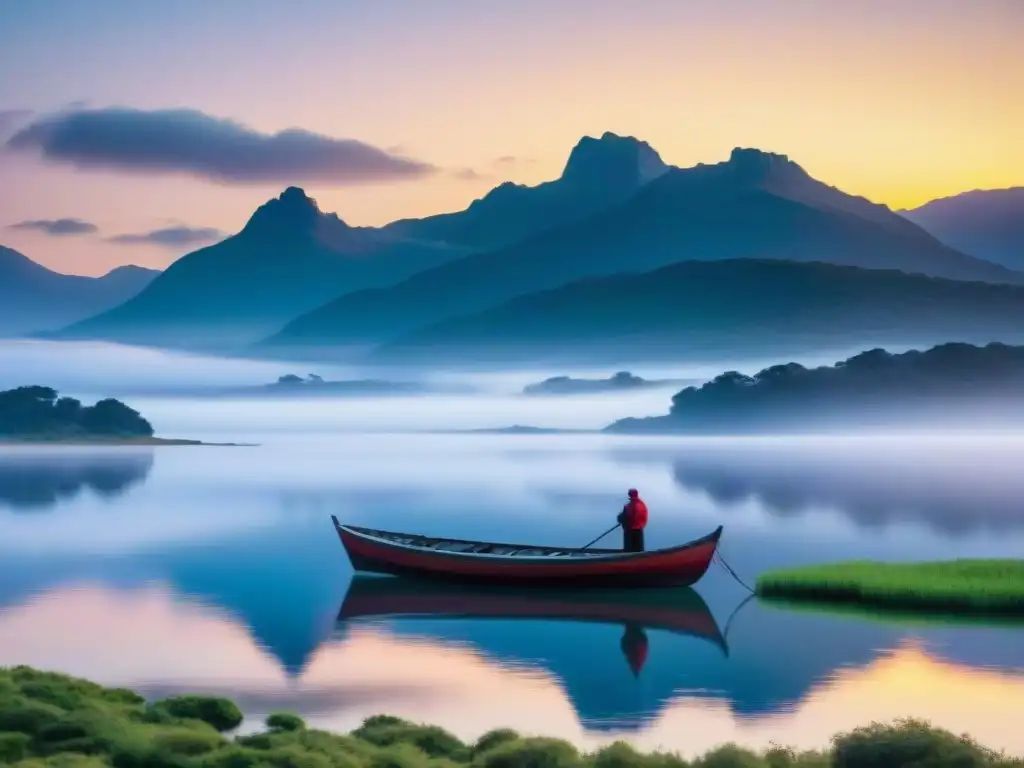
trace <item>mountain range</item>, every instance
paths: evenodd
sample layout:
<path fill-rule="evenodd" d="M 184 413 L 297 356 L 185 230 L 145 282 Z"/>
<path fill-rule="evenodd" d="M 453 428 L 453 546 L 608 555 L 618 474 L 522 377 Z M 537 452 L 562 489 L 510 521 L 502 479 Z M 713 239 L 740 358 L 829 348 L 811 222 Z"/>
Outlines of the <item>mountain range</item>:
<path fill-rule="evenodd" d="M 62 338 L 104 338 L 133 343 L 230 348 L 255 342 L 284 326 L 289 320 L 342 294 L 391 285 L 415 273 L 495 245 L 529 237 L 557 223 L 578 220 L 626 198 L 668 169 L 654 150 L 635 139 L 606 134 L 599 139 L 585 138 L 573 149 L 561 178 L 532 188 L 504 183 L 460 213 L 397 222 L 381 228 L 347 226 L 336 214 L 325 214 L 303 190 L 293 187 L 259 208 L 241 232 L 219 243 L 186 256 L 174 263 L 159 282 L 125 305 L 62 331 Z"/>
<path fill-rule="evenodd" d="M 919 225 L 950 246 L 995 263 L 1014 269 L 1024 270 L 1024 186 L 999 190 L 977 190 L 936 200 L 918 208 L 901 212 L 903 216 Z"/>
<path fill-rule="evenodd" d="M 11 337 L 42 330 L 56 330 L 66 325 L 122 304 L 148 285 L 158 275 L 158 271 L 131 265 L 117 268 L 101 277 L 90 277 L 57 273 L 38 264 L 16 250 L 0 245 L 0 336 Z"/>
<path fill-rule="evenodd" d="M 606 132 L 599 138 L 583 137 L 573 149 L 559 178 L 533 187 L 507 182 L 500 185 L 462 211 L 419 219 L 400 220 L 386 226 L 385 230 L 405 237 L 456 244 L 479 250 L 500 248 L 525 239 L 545 230 L 582 220 L 596 212 L 626 201 L 647 183 L 668 172 L 670 168 L 647 142 Z"/>
<path fill-rule="evenodd" d="M 630 279 L 677 263 L 745 259 L 828 263 L 875 270 L 885 269 L 962 281 L 1024 285 L 1024 273 L 971 255 L 944 243 L 905 216 L 817 181 L 786 156 L 738 148 L 723 162 L 684 169 L 666 165 L 651 145 L 634 138 L 607 133 L 579 140 L 557 179 L 530 187 L 505 182 L 460 212 L 398 221 L 379 228 L 349 226 L 336 215 L 324 213 L 304 191 L 293 186 L 260 207 L 239 234 L 181 258 L 136 295 L 52 335 L 62 338 L 100 338 L 132 343 L 253 352 L 271 356 L 308 355 L 342 347 L 408 349 L 407 336 L 434 333 L 435 324 L 492 310 L 512 300 L 565 287 L 577 281 L 600 277 L 620 282 L 620 293 L 629 290 Z M 794 309 L 816 297 L 790 294 Z M 588 312 L 613 311 L 614 303 Z"/>
<path fill-rule="evenodd" d="M 887 268 L 956 279 L 1024 284 L 1024 275 L 954 250 L 887 208 L 843 193 L 817 181 L 784 156 L 736 149 L 727 162 L 687 169 L 670 169 L 652 180 L 624 202 L 580 220 L 549 229 L 507 247 L 473 254 L 416 274 L 392 287 L 350 293 L 293 321 L 264 343 L 263 349 L 390 342 L 407 332 L 444 319 L 477 312 L 518 296 L 554 288 L 585 277 L 644 272 L 681 261 L 747 258 L 823 261 L 866 268 Z"/>
<path fill-rule="evenodd" d="M 457 247 L 406 239 L 382 229 L 349 226 L 334 214 L 322 213 L 314 200 L 298 188 L 289 186 L 280 196 L 259 207 L 238 234 L 180 258 L 141 293 L 119 306 L 62 330 L 60 338 L 101 338 L 131 343 L 194 347 L 233 348 L 270 333 L 290 319 L 346 291 L 384 285 L 464 253 Z"/>
<path fill-rule="evenodd" d="M 984 343 L 994 340 L 1024 342 L 1024 286 L 948 280 L 894 270 L 867 269 L 824 263 L 760 259 L 734 259 L 717 261 L 683 261 L 650 272 L 589 278 L 548 291 L 522 296 L 480 312 L 447 319 L 409 333 L 372 351 L 373 360 L 386 363 L 517 364 L 537 361 L 618 364 L 691 359 L 715 360 L 719 350 L 750 356 L 795 354 L 869 344 L 933 344 L 951 340 Z"/>

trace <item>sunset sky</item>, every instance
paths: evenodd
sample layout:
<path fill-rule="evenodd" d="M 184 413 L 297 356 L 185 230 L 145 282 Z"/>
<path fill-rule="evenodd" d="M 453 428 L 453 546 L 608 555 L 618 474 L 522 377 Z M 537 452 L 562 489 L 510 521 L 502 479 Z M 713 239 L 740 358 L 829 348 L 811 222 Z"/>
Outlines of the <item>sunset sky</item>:
<path fill-rule="evenodd" d="M 735 145 L 785 153 L 819 179 L 899 209 L 970 189 L 1024 186 L 1024 0 L 291 0 L 89 0 L 6 0 L 0 8 L 0 241 L 57 271 L 97 275 L 126 262 L 162 267 L 208 239 L 238 230 L 255 207 L 293 183 L 351 224 L 373 224 L 462 208 L 504 179 L 531 184 L 557 176 L 579 137 L 613 131 L 647 140 L 670 163 L 683 166 L 725 159 Z M 295 127 L 308 133 L 273 136 Z"/>

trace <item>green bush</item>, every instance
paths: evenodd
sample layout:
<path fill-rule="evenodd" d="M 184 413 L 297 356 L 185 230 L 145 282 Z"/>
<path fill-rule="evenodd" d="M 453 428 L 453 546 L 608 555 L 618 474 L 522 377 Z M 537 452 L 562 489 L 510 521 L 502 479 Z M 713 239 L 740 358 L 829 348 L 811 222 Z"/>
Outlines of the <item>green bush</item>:
<path fill-rule="evenodd" d="M 687 768 L 689 763 L 677 755 L 665 753 L 642 754 L 626 742 L 618 741 L 601 749 L 592 756 L 591 762 L 594 768 Z"/>
<path fill-rule="evenodd" d="M 594 768 L 635 768 L 639 766 L 646 766 L 649 757 L 640 753 L 632 746 L 625 742 L 618 741 L 601 749 L 593 755 L 591 762 Z"/>
<path fill-rule="evenodd" d="M 515 741 L 509 741 L 481 755 L 478 762 L 482 768 L 568 768 L 577 766 L 581 763 L 580 755 L 574 747 L 565 741 L 556 739 L 536 738 L 521 738 Z"/>
<path fill-rule="evenodd" d="M 33 701 L 20 696 L 16 696 L 5 700 L 0 705 L 0 732 L 9 731 L 24 733 L 33 736 L 45 727 L 60 721 L 63 712 L 57 707 L 46 703 Z"/>
<path fill-rule="evenodd" d="M 209 731 L 193 728 L 174 728 L 172 729 L 161 729 L 154 734 L 153 742 L 157 750 L 177 755 L 192 756 L 204 754 L 214 751 L 224 746 L 225 742 L 222 736 L 214 731 Z"/>
<path fill-rule="evenodd" d="M 751 751 L 741 748 L 734 744 L 727 744 L 716 748 L 702 756 L 694 764 L 694 768 L 764 768 L 765 763 L 760 756 Z"/>
<path fill-rule="evenodd" d="M 890 766 L 926 766 L 930 768 L 980 768 L 993 765 L 998 758 L 994 753 L 981 747 L 968 737 L 958 737 L 947 731 L 933 728 L 923 721 L 909 719 L 890 724 L 873 724 L 833 738 L 833 765 L 837 768 L 886 768 Z"/>
<path fill-rule="evenodd" d="M 520 739 L 520 735 L 512 729 L 503 728 L 489 731 L 481 736 L 474 744 L 471 751 L 474 756 L 490 750 L 502 744 Z"/>
<path fill-rule="evenodd" d="M 428 768 L 431 760 L 421 751 L 409 744 L 393 744 L 377 750 L 369 755 L 368 764 L 369 768 Z"/>
<path fill-rule="evenodd" d="M 469 757 L 469 750 L 458 738 L 438 726 L 419 725 L 397 718 L 386 716 L 376 716 L 368 719 L 352 734 L 358 738 L 378 746 L 384 747 L 396 744 L 408 744 L 414 746 L 430 757 L 447 757 L 463 761 Z"/>
<path fill-rule="evenodd" d="M 207 723 L 220 732 L 232 730 L 242 723 L 243 716 L 236 704 L 226 698 L 194 695 L 184 695 L 161 700 L 152 705 L 151 710 L 155 713 L 166 713 L 177 719 L 194 719 Z"/>
<path fill-rule="evenodd" d="M 4 733 L 0 733 L 0 763 L 13 763 L 21 760 L 25 758 L 29 755 L 29 747 L 31 743 L 31 737 L 26 734 L 17 732 L 8 732 Z"/>
<path fill-rule="evenodd" d="M 290 712 L 276 712 L 271 714 L 266 718 L 265 725 L 270 729 L 284 731 L 295 731 L 305 729 L 306 725 L 302 718 Z"/>
<path fill-rule="evenodd" d="M 820 752 L 806 752 L 798 753 L 789 748 L 774 745 L 764 753 L 764 763 L 767 768 L 831 768 L 832 762 L 829 756 Z"/>

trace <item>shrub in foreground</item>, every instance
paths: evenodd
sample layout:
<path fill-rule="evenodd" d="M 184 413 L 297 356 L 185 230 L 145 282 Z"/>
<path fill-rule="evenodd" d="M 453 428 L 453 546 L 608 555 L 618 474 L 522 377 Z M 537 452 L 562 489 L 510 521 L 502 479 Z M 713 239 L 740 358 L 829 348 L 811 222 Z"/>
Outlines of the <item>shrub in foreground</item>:
<path fill-rule="evenodd" d="M 131 691 L 104 688 L 80 679 L 20 667 L 0 670 L 0 766 L 27 768 L 954 768 L 1024 768 L 1024 763 L 990 751 L 965 736 L 958 736 L 916 720 L 866 726 L 835 737 L 829 751 L 800 753 L 778 746 L 759 754 L 732 744 L 723 745 L 690 762 L 671 753 L 642 753 L 621 741 L 584 755 L 569 743 L 557 739 L 523 736 L 507 729 L 492 730 L 469 746 L 444 729 L 384 715 L 369 718 L 351 734 L 336 734 L 310 728 L 293 713 L 274 713 L 267 718 L 265 732 L 230 738 L 223 733 L 240 725 L 242 715 L 231 701 L 215 697 L 178 696 L 148 704 Z"/>
<path fill-rule="evenodd" d="M 302 718 L 290 712 L 276 712 L 267 717 L 265 723 L 268 729 L 279 731 L 297 731 L 305 728 L 306 726 Z"/>
<path fill-rule="evenodd" d="M 240 725 L 243 720 L 243 716 L 239 708 L 230 700 L 218 697 L 187 695 L 165 699 L 153 704 L 149 714 L 159 722 L 166 722 L 166 715 L 173 719 L 192 719 L 204 722 L 221 732 L 232 730 Z"/>

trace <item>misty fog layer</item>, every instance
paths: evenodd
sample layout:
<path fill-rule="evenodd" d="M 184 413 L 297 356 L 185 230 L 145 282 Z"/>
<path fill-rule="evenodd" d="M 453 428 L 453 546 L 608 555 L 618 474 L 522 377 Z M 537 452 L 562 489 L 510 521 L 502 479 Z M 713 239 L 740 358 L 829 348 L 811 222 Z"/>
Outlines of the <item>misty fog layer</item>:
<path fill-rule="evenodd" d="M 520 425 L 561 429 L 601 429 L 619 418 L 663 415 L 667 412 L 679 385 L 570 397 L 522 397 L 524 387 L 558 375 L 579 378 L 608 378 L 618 371 L 614 368 L 575 367 L 480 370 L 470 373 L 430 369 L 358 368 L 346 365 L 215 357 L 97 342 L 0 341 L 0 390 L 34 383 L 50 386 L 65 394 L 90 401 L 109 396 L 121 398 L 143 413 L 162 437 L 254 435 L 260 432 L 395 431 L 490 429 Z M 291 373 L 304 377 L 312 373 L 329 380 L 377 379 L 384 381 L 406 381 L 471 388 L 469 393 L 414 396 L 319 398 L 315 400 L 250 397 L 233 401 L 212 397 L 220 387 L 260 387 Z M 728 368 L 753 374 L 776 361 L 759 359 L 740 360 L 723 359 L 720 363 L 636 366 L 630 372 L 647 379 L 709 380 Z M 831 354 L 800 359 L 807 366 L 830 364 L 850 353 L 846 349 Z"/>

